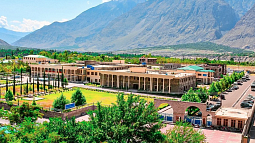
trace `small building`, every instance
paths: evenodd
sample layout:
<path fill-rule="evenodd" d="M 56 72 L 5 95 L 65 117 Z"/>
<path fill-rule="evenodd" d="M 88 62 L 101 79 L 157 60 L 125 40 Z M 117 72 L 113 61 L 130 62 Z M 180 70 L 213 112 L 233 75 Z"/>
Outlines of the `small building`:
<path fill-rule="evenodd" d="M 32 64 L 33 63 L 43 64 L 50 63 L 59 63 L 59 60 L 53 59 L 51 59 L 47 57 L 39 55 L 27 55 L 29 56 L 24 56 L 23 58 L 23 62 L 26 63 Z"/>
<path fill-rule="evenodd" d="M 174 70 L 180 68 L 181 68 L 181 64 L 175 63 L 166 63 L 165 65 L 164 63 L 163 70 Z"/>
<path fill-rule="evenodd" d="M 157 62 L 157 58 L 151 58 L 141 57 L 140 59 L 139 57 L 140 64 L 145 64 L 149 65 L 152 64 L 156 64 Z"/>
<path fill-rule="evenodd" d="M 207 85 L 212 83 L 214 80 L 214 71 L 212 70 L 205 70 L 204 68 L 197 66 L 192 65 L 194 66 L 189 66 L 181 68 L 179 68 L 178 67 L 177 72 L 190 73 L 195 73 L 196 75 L 196 80 L 197 84 L 207 84 Z"/>
<path fill-rule="evenodd" d="M 227 71 L 226 65 L 224 64 L 205 64 L 201 66 L 206 70 L 213 70 L 214 72 L 214 77 L 217 78 L 221 78 L 221 75 L 226 75 Z"/>
<path fill-rule="evenodd" d="M 112 60 L 112 63 L 123 64 L 125 64 L 125 60 Z"/>

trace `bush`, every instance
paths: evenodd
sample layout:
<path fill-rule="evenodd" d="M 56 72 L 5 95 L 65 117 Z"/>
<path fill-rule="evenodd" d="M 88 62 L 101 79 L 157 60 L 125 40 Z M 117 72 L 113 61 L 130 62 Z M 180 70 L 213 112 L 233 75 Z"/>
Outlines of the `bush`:
<path fill-rule="evenodd" d="M 164 104 L 160 104 L 160 107 L 159 105 L 158 110 L 160 110 L 170 105 L 167 103 L 162 103 Z"/>
<path fill-rule="evenodd" d="M 13 103 L 11 102 L 7 102 L 8 107 L 9 106 L 13 106 Z"/>
<path fill-rule="evenodd" d="M 82 93 L 80 89 L 79 87 L 75 92 L 75 94 L 74 92 L 71 98 L 71 102 L 76 104 L 74 105 L 77 106 L 78 106 L 86 104 L 86 99 L 84 95 Z"/>
<path fill-rule="evenodd" d="M 6 101 L 9 102 L 7 101 L 12 101 L 14 98 L 12 91 L 10 91 L 10 89 L 6 92 L 5 97 Z"/>
<path fill-rule="evenodd" d="M 66 98 L 63 94 L 63 92 L 60 97 L 55 100 L 54 99 L 53 106 L 53 107 L 57 109 L 61 109 L 64 110 L 65 109 L 65 105 L 69 103 L 70 103 L 70 101 L 66 99 Z"/>

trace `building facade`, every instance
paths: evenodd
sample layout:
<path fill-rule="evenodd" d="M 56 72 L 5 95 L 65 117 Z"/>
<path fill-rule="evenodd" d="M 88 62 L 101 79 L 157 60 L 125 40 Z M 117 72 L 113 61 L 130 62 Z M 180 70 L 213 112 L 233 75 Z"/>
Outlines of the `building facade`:
<path fill-rule="evenodd" d="M 157 63 L 157 58 L 151 58 L 141 57 L 140 59 L 139 57 L 140 64 L 145 64 L 150 65 L 151 64 L 152 65 Z"/>
<path fill-rule="evenodd" d="M 59 63 L 59 60 L 47 58 L 47 57 L 39 55 L 27 55 L 29 56 L 24 56 L 23 58 L 23 62 L 26 63 L 32 64 L 33 63 L 43 64 L 54 63 Z"/>

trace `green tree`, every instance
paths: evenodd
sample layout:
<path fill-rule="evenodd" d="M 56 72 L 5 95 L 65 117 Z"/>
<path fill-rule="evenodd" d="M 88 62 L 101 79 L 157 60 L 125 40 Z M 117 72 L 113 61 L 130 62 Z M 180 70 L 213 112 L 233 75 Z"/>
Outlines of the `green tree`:
<path fill-rule="evenodd" d="M 189 123 L 177 122 L 175 126 L 169 130 L 167 130 L 166 134 L 166 138 L 164 142 L 165 143 L 205 143 L 206 136 L 203 134 L 201 130 L 194 129 Z"/>
<path fill-rule="evenodd" d="M 45 84 L 45 79 L 46 81 L 45 77 L 46 79 L 45 75 L 45 71 L 44 69 L 43 78 L 43 84 L 44 94 L 45 92 L 45 87 L 46 85 Z"/>
<path fill-rule="evenodd" d="M 62 74 L 61 78 L 62 88 L 64 88 L 64 76 L 63 65 L 62 68 Z"/>
<path fill-rule="evenodd" d="M 65 105 L 70 103 L 70 101 L 66 99 L 66 97 L 62 94 L 64 93 L 62 93 L 59 98 L 58 97 L 55 101 L 54 99 L 53 106 L 53 107 L 57 109 L 61 109 L 64 110 L 65 109 Z"/>
<path fill-rule="evenodd" d="M 40 87 L 39 81 L 39 77 L 37 75 L 37 91 L 39 94 L 39 88 L 40 90 L 39 85 Z"/>
<path fill-rule="evenodd" d="M 60 79 L 59 70 L 58 73 L 58 90 L 60 87 Z"/>
<path fill-rule="evenodd" d="M 75 103 L 75 106 L 78 106 L 86 104 L 86 99 L 84 95 L 82 93 L 80 89 L 81 88 L 77 88 L 75 92 L 72 94 L 71 101 L 73 103 Z"/>
<path fill-rule="evenodd" d="M 8 72 L 6 75 L 6 93 L 8 90 Z"/>
<path fill-rule="evenodd" d="M 99 141 L 95 140 L 93 141 L 97 142 L 138 142 L 136 141 L 143 142 L 160 142 L 164 140 L 163 136 L 159 130 L 162 126 L 157 110 L 151 101 L 148 105 L 144 99 L 140 99 L 140 97 L 132 95 L 129 95 L 127 99 L 125 100 L 123 92 L 117 95 L 117 100 L 116 104 L 112 104 L 112 106 L 108 107 L 104 107 L 98 102 L 97 110 L 93 111 L 89 111 L 89 115 L 91 119 L 90 123 L 93 128 L 92 131 L 93 138 L 95 139 L 99 138 Z"/>
<path fill-rule="evenodd" d="M 68 82 L 67 78 L 64 78 L 63 83 L 65 86 L 65 88 L 67 84 L 68 86 Z"/>
<path fill-rule="evenodd" d="M 14 98 L 13 94 L 9 88 L 5 95 L 5 98 L 7 102 L 14 100 Z"/>
<path fill-rule="evenodd" d="M 13 82 L 13 94 L 15 97 L 16 89 L 16 82 L 15 71 L 13 74 L 14 77 Z"/>
<path fill-rule="evenodd" d="M 200 104 L 201 100 L 198 95 L 193 89 L 194 88 L 190 88 L 188 92 L 183 95 L 182 94 L 181 101 L 195 102 L 199 102 Z"/>
<path fill-rule="evenodd" d="M 209 95 L 216 95 L 219 91 L 214 81 L 210 86 L 209 90 L 207 91 L 211 94 Z"/>
<path fill-rule="evenodd" d="M 23 102 L 21 106 L 13 106 L 10 110 L 10 112 L 5 112 L 1 110 L 0 109 L 0 114 L 3 114 L 4 119 L 6 119 L 10 121 L 10 123 L 14 123 L 19 124 L 23 122 L 26 117 L 30 117 L 31 119 L 31 121 L 35 122 L 38 118 L 42 118 L 43 114 L 39 112 L 41 108 L 42 107 L 30 105 L 29 103 L 25 102 Z"/>
<path fill-rule="evenodd" d="M 198 96 L 204 104 L 207 100 L 209 96 L 208 97 L 208 92 L 206 88 L 202 88 L 200 87 L 196 92 Z"/>

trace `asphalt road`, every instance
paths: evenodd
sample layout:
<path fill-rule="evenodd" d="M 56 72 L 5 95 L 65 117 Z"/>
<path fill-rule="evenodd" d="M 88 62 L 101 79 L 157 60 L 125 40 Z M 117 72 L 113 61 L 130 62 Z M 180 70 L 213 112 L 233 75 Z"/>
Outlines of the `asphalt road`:
<path fill-rule="evenodd" d="M 253 81 L 255 80 L 255 76 L 250 76 L 250 80 L 246 81 L 248 82 L 243 82 L 243 85 L 239 85 L 238 84 L 239 88 L 238 90 L 231 91 L 233 92 L 229 92 L 226 94 L 225 95 L 226 100 L 222 100 L 222 107 L 228 107 L 241 108 L 240 105 L 240 104 L 248 95 L 249 94 L 253 94 L 251 95 L 255 96 L 255 92 L 251 90 L 250 86 Z"/>

